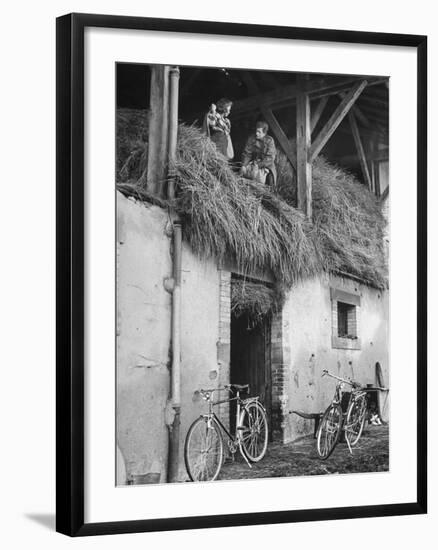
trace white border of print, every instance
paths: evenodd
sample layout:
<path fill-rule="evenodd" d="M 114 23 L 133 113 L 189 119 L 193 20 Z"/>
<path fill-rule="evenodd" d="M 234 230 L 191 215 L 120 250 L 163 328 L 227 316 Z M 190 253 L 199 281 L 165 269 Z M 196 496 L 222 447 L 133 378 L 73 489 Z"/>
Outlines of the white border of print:
<path fill-rule="evenodd" d="M 417 73 L 416 51 L 412 48 L 236 37 L 205 36 L 173 33 L 87 28 L 85 32 L 85 130 L 86 248 L 85 467 L 85 523 L 98 522 L 339 507 L 412 502 L 416 502 L 416 440 L 417 428 L 416 407 L 410 407 L 407 415 L 405 395 L 416 395 L 416 155 L 417 138 L 416 99 Z M 390 342 L 391 402 L 390 473 L 302 477 L 205 484 L 154 485 L 116 488 L 114 480 L 115 464 L 114 290 L 115 286 L 114 250 L 115 218 L 114 190 L 115 122 L 114 110 L 116 62 L 238 67 L 271 70 L 390 75 L 390 159 L 391 199 L 391 335 Z M 231 490 L 245 495 L 245 499 L 230 499 Z"/>

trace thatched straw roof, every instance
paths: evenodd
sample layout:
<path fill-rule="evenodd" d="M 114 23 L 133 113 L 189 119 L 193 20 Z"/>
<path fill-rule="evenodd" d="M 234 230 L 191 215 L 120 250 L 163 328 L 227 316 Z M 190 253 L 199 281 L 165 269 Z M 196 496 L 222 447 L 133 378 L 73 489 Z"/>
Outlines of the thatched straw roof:
<path fill-rule="evenodd" d="M 236 173 L 217 150 L 215 145 L 194 127 L 180 126 L 176 168 L 178 176 L 178 199 L 176 207 L 184 220 L 184 234 L 194 250 L 200 255 L 215 257 L 221 261 L 231 258 L 246 273 L 265 268 L 271 269 L 276 278 L 289 286 L 300 278 L 312 275 L 322 267 L 314 228 L 306 220 L 302 213 L 271 192 L 265 186 L 240 177 Z"/>
<path fill-rule="evenodd" d="M 184 235 L 194 251 L 203 257 L 234 260 L 241 270 L 249 274 L 256 269 L 270 269 L 279 284 L 289 287 L 299 280 L 323 271 L 354 275 L 377 289 L 387 286 L 387 271 L 383 240 L 385 222 L 375 197 L 350 174 L 319 157 L 313 165 L 313 223 L 309 223 L 295 206 L 296 184 L 292 169 L 281 153 L 277 161 L 279 176 L 276 189 L 272 192 L 264 186 L 241 178 L 218 152 L 214 144 L 195 127 L 179 125 L 177 162 L 178 198 L 174 205 L 184 220 Z M 130 149 L 130 155 L 118 164 L 122 168 L 119 179 L 126 182 L 138 180 L 144 165 L 144 144 L 141 139 L 122 136 L 124 130 L 119 127 L 118 151 Z M 137 188 L 125 185 L 121 190 L 127 193 Z M 137 190 L 137 196 L 148 200 L 146 193 Z M 118 114 L 125 122 L 129 116 L 123 112 Z"/>

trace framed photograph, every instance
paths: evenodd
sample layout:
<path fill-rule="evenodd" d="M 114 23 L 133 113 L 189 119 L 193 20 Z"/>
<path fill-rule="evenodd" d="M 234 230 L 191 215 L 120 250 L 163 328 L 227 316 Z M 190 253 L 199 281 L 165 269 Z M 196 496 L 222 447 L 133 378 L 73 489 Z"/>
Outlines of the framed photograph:
<path fill-rule="evenodd" d="M 427 38 L 422 36 L 69 13 L 57 19 L 57 531 L 74 536 L 427 513 L 426 414 L 426 190 Z"/>

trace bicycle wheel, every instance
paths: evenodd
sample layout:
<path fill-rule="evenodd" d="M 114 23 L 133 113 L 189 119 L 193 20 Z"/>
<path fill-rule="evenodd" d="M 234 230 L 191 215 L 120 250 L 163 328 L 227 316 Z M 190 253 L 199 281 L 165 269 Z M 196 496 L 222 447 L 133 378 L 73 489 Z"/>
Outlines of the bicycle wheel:
<path fill-rule="evenodd" d="M 262 459 L 266 452 L 268 441 L 268 425 L 266 413 L 262 405 L 257 401 L 249 401 L 243 408 L 241 415 L 238 429 L 241 430 L 241 447 L 247 458 L 252 462 L 257 462 Z"/>
<path fill-rule="evenodd" d="M 355 446 L 361 437 L 364 426 L 366 417 L 366 409 L 367 407 L 365 395 L 361 395 L 352 400 L 348 408 L 344 427 L 345 431 L 345 436 L 351 447 Z"/>
<path fill-rule="evenodd" d="M 223 443 L 219 426 L 215 420 L 203 417 L 199 417 L 192 424 L 187 434 L 184 449 L 184 456 L 187 473 L 192 481 L 214 481 L 218 476 L 222 466 L 224 454 Z"/>
<path fill-rule="evenodd" d="M 317 451 L 321 459 L 325 460 L 331 455 L 339 439 L 342 428 L 343 415 L 341 406 L 338 404 L 331 404 L 325 412 L 320 422 L 317 433 Z"/>

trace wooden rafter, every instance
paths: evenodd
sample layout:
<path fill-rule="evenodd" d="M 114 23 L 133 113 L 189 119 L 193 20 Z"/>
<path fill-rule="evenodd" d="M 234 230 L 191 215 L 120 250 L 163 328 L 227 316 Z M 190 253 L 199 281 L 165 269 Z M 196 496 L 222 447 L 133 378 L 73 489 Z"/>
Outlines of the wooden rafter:
<path fill-rule="evenodd" d="M 382 107 L 387 109 L 388 107 L 388 100 L 381 99 L 374 94 L 365 94 L 365 92 L 361 98 L 361 101 L 375 105 L 382 106 Z"/>
<path fill-rule="evenodd" d="M 361 130 L 361 134 L 363 137 L 375 139 L 384 144 L 388 143 L 388 132 L 381 127 L 377 124 L 373 122 L 371 118 L 370 119 L 371 125 L 373 129 L 372 131 L 368 129 L 362 128 Z M 345 126 L 342 122 L 337 131 L 340 133 L 347 134 L 351 136 L 351 130 L 349 124 L 345 124 Z"/>
<path fill-rule="evenodd" d="M 312 162 L 318 155 L 344 118 L 348 113 L 361 93 L 367 85 L 367 81 L 363 80 L 354 85 L 342 100 L 330 118 L 321 130 L 311 146 L 309 154 L 309 160 Z"/>
<path fill-rule="evenodd" d="M 352 108 L 352 110 L 361 124 L 367 128 L 370 126 L 370 122 L 366 116 L 357 104 L 355 104 Z M 344 98 L 346 94 L 347 93 L 343 92 L 339 94 L 341 98 Z M 363 97 L 363 93 L 361 96 L 361 101 Z"/>
<path fill-rule="evenodd" d="M 288 85 L 269 92 L 254 94 L 245 99 L 235 101 L 233 104 L 233 108 L 232 112 L 234 117 L 245 115 L 258 108 L 260 104 L 266 105 L 272 108 L 278 103 L 286 100 L 294 102 L 297 93 L 297 89 L 295 85 Z"/>
<path fill-rule="evenodd" d="M 371 112 L 376 114 L 384 118 L 388 117 L 388 107 L 383 107 L 376 104 L 377 105 L 367 104 L 363 104 L 362 106 L 365 113 Z"/>
<path fill-rule="evenodd" d="M 294 169 L 296 169 L 296 157 L 294 152 L 286 135 L 280 125 L 277 119 L 271 109 L 263 106 L 261 106 L 261 110 L 264 117 L 269 125 L 271 130 Z"/>
<path fill-rule="evenodd" d="M 311 133 L 314 130 L 321 116 L 328 101 L 328 96 L 323 96 L 319 101 L 314 111 L 312 112 L 311 117 L 310 128 L 311 126 Z"/>
<path fill-rule="evenodd" d="M 274 114 L 270 108 L 260 103 L 258 105 L 271 130 L 288 159 L 294 168 L 296 168 L 296 157 L 294 152 L 287 137 Z M 257 85 L 251 75 L 246 71 L 242 73 L 242 77 L 249 90 L 253 93 L 257 95 L 258 89 Z"/>
<path fill-rule="evenodd" d="M 287 85 L 268 92 L 253 94 L 247 98 L 235 101 L 233 105 L 233 117 L 236 118 L 246 115 L 255 109 L 261 104 L 265 105 L 273 109 L 290 106 L 295 104 L 298 91 L 297 85 Z M 324 79 L 316 81 L 310 83 L 308 92 L 311 100 L 318 99 L 325 96 L 336 95 L 343 91 L 348 91 L 354 83 L 358 82 L 358 78 L 348 78 L 343 81 L 335 84 L 329 83 Z M 379 77 L 367 79 L 368 86 L 373 86 L 382 83 L 385 79 Z"/>
<path fill-rule="evenodd" d="M 357 150 L 360 163 L 365 182 L 370 190 L 372 190 L 372 183 L 367 162 L 356 119 L 354 114 L 351 110 L 348 116 L 353 136 Z"/>

